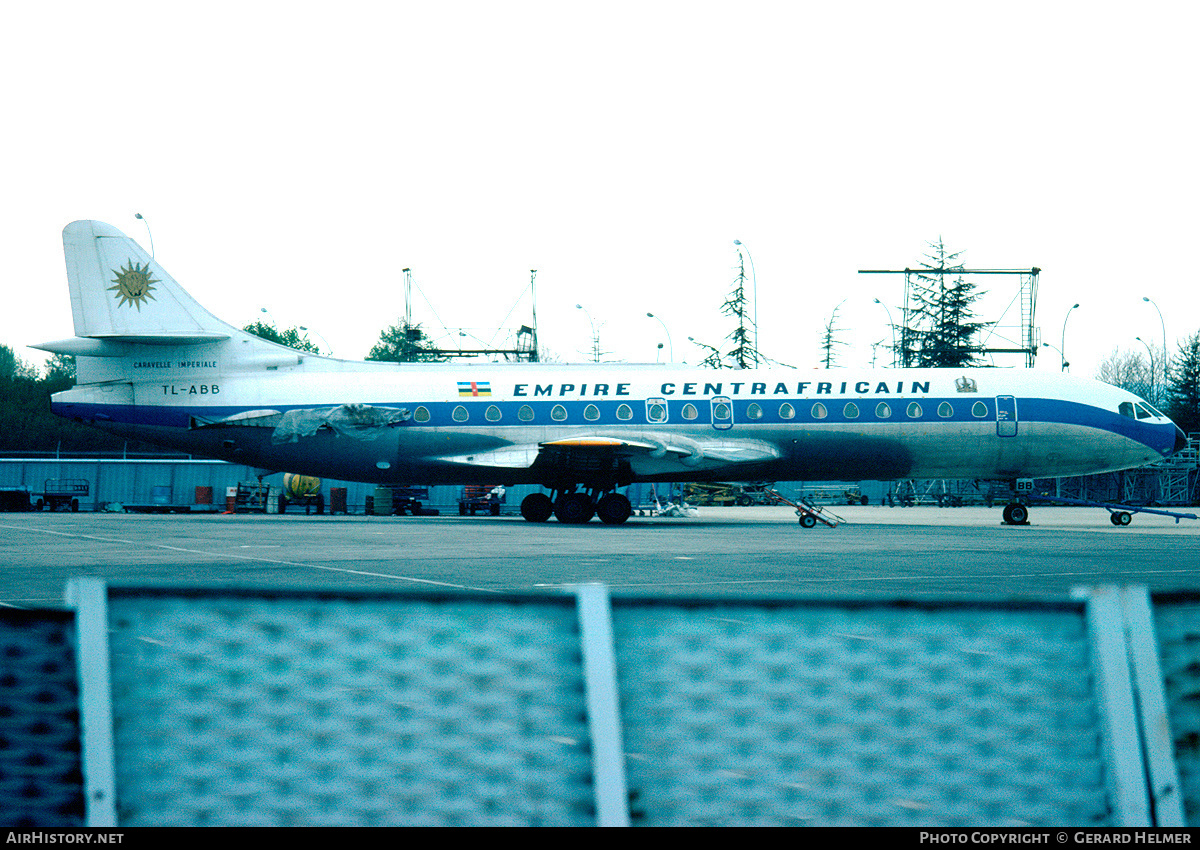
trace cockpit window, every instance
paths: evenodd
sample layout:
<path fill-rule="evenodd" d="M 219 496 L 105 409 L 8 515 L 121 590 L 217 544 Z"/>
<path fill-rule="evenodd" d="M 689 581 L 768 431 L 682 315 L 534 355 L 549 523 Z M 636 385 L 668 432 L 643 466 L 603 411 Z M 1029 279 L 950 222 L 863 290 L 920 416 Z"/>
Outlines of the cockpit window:
<path fill-rule="evenodd" d="M 1121 415 L 1140 420 L 1148 419 L 1158 417 L 1164 417 L 1164 415 L 1146 402 L 1138 401 L 1140 402 L 1123 402 L 1119 404 L 1118 411 Z"/>

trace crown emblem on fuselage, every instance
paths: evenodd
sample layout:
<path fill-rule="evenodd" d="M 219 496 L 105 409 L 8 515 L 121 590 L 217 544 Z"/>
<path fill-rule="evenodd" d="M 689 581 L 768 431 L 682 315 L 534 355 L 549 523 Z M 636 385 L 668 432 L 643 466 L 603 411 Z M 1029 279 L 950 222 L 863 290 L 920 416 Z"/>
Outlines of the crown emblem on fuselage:
<path fill-rule="evenodd" d="M 111 270 L 116 276 L 112 281 L 116 286 L 109 287 L 109 291 L 114 291 L 119 306 L 131 305 L 140 311 L 140 307 L 143 302 L 155 299 L 151 293 L 154 289 L 154 284 L 161 282 L 150 277 L 149 264 L 142 265 L 129 260 L 127 265 L 122 267 L 120 271 Z"/>

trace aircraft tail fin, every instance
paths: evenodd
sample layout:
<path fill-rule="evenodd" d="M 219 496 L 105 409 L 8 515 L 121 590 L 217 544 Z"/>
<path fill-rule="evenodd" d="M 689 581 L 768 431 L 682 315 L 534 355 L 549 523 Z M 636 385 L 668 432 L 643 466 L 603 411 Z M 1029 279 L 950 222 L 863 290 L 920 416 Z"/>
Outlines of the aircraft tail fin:
<path fill-rule="evenodd" d="M 76 337 L 116 342 L 160 344 L 190 344 L 216 342 L 230 338 L 241 333 L 215 317 L 194 300 L 139 244 L 115 228 L 102 222 L 85 220 L 71 223 L 63 231 L 64 250 Z"/>

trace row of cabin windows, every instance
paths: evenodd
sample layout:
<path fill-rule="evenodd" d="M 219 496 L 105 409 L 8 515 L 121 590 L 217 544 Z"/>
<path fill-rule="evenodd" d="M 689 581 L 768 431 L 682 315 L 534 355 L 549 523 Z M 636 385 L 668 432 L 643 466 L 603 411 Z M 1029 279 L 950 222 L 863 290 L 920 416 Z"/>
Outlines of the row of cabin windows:
<path fill-rule="evenodd" d="M 650 422 L 665 422 L 668 418 L 665 404 L 654 402 L 648 406 L 647 417 Z M 712 409 L 714 422 L 728 421 L 733 417 L 730 405 L 724 402 L 716 402 Z M 844 419 L 853 420 L 860 418 L 860 408 L 855 402 L 847 402 L 842 411 Z M 778 414 L 781 419 L 790 420 L 796 417 L 796 409 L 792 403 L 784 402 L 779 407 Z M 829 410 L 823 402 L 816 402 L 809 411 L 813 419 L 828 418 Z M 699 410 L 694 404 L 686 403 L 681 410 L 682 419 L 689 421 L 699 418 Z M 497 405 L 489 405 L 483 413 L 487 422 L 499 422 L 503 416 Z M 536 416 L 530 405 L 521 405 L 516 416 L 521 422 L 532 422 Z M 892 417 L 892 407 L 884 401 L 875 406 L 876 419 L 888 419 Z M 764 409 L 756 402 L 748 405 L 746 415 L 749 420 L 763 419 Z M 466 406 L 458 405 L 453 410 L 452 417 L 455 422 L 466 422 L 471 417 Z M 617 420 L 626 421 L 633 419 L 633 411 L 630 405 L 622 403 L 616 410 Z M 553 407 L 550 414 L 552 420 L 558 422 L 567 421 L 567 409 L 559 403 Z M 923 409 L 919 402 L 913 401 L 907 405 L 906 413 L 909 418 L 918 419 L 923 416 Z M 588 404 L 583 411 L 585 421 L 598 421 L 601 415 L 599 408 L 593 404 Z M 989 415 L 988 405 L 977 400 L 972 407 L 972 416 L 983 419 Z M 954 414 L 953 406 L 944 400 L 938 405 L 937 413 L 940 418 L 951 418 Z M 414 421 L 421 423 L 429 422 L 432 416 L 427 408 L 419 406 L 414 413 Z"/>

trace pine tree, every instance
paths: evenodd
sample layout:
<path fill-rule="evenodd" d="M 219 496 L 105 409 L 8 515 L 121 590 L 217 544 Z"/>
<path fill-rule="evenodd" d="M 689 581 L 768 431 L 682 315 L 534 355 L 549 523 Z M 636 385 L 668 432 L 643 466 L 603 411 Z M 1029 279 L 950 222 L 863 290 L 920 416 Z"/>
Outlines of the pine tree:
<path fill-rule="evenodd" d="M 726 338 L 733 344 L 727 356 L 735 368 L 744 369 L 759 364 L 760 358 L 752 339 L 754 324 L 748 313 L 748 301 L 746 293 L 746 277 L 744 256 L 739 249 L 739 259 L 738 272 L 734 280 L 734 286 L 721 308 L 721 312 L 737 320 L 737 326 Z"/>
<path fill-rule="evenodd" d="M 442 362 L 450 359 L 438 351 L 431 343 L 419 324 L 413 325 L 401 322 L 382 330 L 379 340 L 367 355 L 366 360 L 396 362 Z"/>
<path fill-rule="evenodd" d="M 989 324 L 975 321 L 973 306 L 981 296 L 975 284 L 960 275 L 948 282 L 953 272 L 961 272 L 964 268 L 959 259 L 962 252 L 949 252 L 940 236 L 937 241 L 928 243 L 932 253 L 927 254 L 920 265 L 927 271 L 919 271 L 909 277 L 910 292 L 905 324 L 901 329 L 901 361 L 906 366 L 959 368 L 978 364 L 981 359 L 974 337 Z"/>
<path fill-rule="evenodd" d="M 836 318 L 839 308 L 846 302 L 844 301 L 832 310 L 830 318 L 823 329 L 821 349 L 823 353 L 822 358 L 826 369 L 834 368 L 835 362 L 836 347 L 845 345 L 848 343 L 836 339 L 836 334 L 841 329 L 836 327 Z"/>
<path fill-rule="evenodd" d="M 695 344 L 706 350 L 706 354 L 700 365 L 711 368 L 734 368 L 741 369 L 752 368 L 764 360 L 756 348 L 755 325 L 750 313 L 749 300 L 746 289 L 747 277 L 745 267 L 745 257 L 740 248 L 738 252 L 739 260 L 731 291 L 722 305 L 720 312 L 735 319 L 737 324 L 734 330 L 724 339 L 731 344 L 727 351 L 690 339 Z"/>
<path fill-rule="evenodd" d="M 1168 369 L 1166 390 L 1167 414 L 1187 433 L 1200 432 L 1200 330 L 1179 342 L 1179 353 L 1171 362 Z"/>

